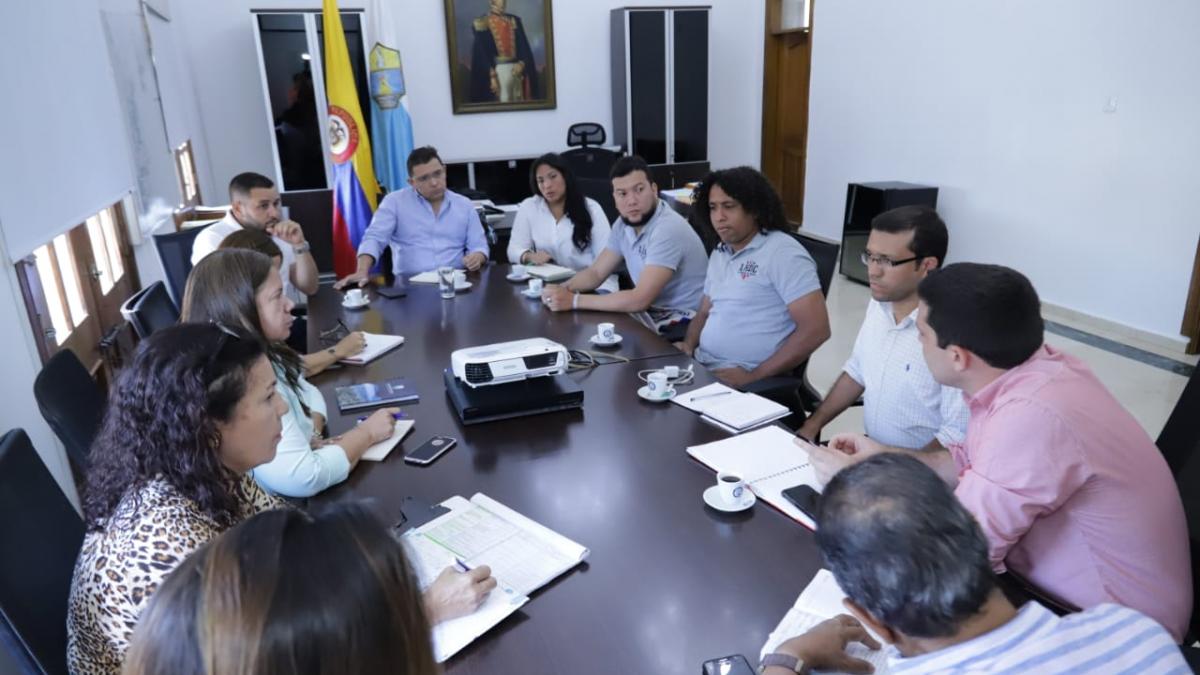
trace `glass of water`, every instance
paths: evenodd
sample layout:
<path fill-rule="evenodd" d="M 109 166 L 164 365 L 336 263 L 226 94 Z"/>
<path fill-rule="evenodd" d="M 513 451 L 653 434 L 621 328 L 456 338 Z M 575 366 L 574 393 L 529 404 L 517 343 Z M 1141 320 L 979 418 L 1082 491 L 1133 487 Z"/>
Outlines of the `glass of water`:
<path fill-rule="evenodd" d="M 437 269 L 438 284 L 441 297 L 445 299 L 453 298 L 455 294 L 455 272 L 454 268 L 447 266 L 442 266 Z"/>

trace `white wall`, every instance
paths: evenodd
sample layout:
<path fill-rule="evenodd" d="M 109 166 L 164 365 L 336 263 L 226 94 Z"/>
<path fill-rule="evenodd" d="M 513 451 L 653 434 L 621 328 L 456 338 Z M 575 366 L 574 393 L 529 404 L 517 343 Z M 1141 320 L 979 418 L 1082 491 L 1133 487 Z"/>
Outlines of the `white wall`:
<path fill-rule="evenodd" d="M 805 227 L 839 238 L 847 182 L 896 179 L 940 186 L 939 207 L 951 229 L 950 259 L 1004 263 L 1029 275 L 1045 301 L 1164 336 L 1178 336 L 1200 225 L 1200 37 L 1200 4 L 1190 0 L 1149 0 L 1138 4 L 1116 0 L 977 0 L 911 0 L 902 3 L 841 0 L 816 3 L 805 213 Z M 1116 98 L 1116 112 L 1103 111 L 1110 98 Z"/>
<path fill-rule="evenodd" d="M 598 121 L 611 132 L 609 9 L 626 6 L 711 5 L 710 158 L 715 166 L 760 163 L 763 58 L 764 4 L 747 0 L 712 0 L 706 3 L 669 0 L 647 4 L 617 0 L 558 0 L 553 3 L 557 106 L 555 110 L 461 115 L 452 115 L 443 0 L 405 0 L 396 14 L 403 23 L 399 32 L 416 145 L 433 144 L 446 159 L 532 154 L 564 148 L 567 126 L 578 121 Z M 212 169 L 208 182 L 221 187 L 237 172 L 249 170 L 274 175 L 270 144 L 270 120 L 264 103 L 249 9 L 319 8 L 316 0 L 213 0 L 201 3 L 173 3 L 173 19 L 188 27 L 184 39 L 199 99 Z M 361 4 L 342 2 L 342 10 L 361 8 Z"/>

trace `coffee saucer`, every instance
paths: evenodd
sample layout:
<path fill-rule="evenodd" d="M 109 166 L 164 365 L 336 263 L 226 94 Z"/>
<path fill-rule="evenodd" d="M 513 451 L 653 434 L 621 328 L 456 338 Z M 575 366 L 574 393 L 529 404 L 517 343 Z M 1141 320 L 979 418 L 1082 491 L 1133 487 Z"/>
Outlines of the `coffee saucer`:
<path fill-rule="evenodd" d="M 541 291 L 530 291 L 532 290 L 527 288 L 521 290 L 520 293 L 525 297 L 531 299 L 541 299 Z"/>
<path fill-rule="evenodd" d="M 365 307 L 370 304 L 370 299 L 364 296 L 361 302 L 357 303 L 353 303 L 347 299 L 343 300 L 342 306 L 347 309 L 360 309 Z"/>
<path fill-rule="evenodd" d="M 508 281 L 515 282 L 523 282 L 528 281 L 532 276 L 528 274 L 520 275 L 510 274 L 505 277 Z"/>
<path fill-rule="evenodd" d="M 623 340 L 623 336 L 614 334 L 613 339 L 609 341 L 601 341 L 597 335 L 592 335 L 589 340 L 592 345 L 599 347 L 610 347 L 619 345 Z"/>
<path fill-rule="evenodd" d="M 703 494 L 703 500 L 709 506 L 719 511 L 730 513 L 743 511 L 753 506 L 757 500 L 755 495 L 747 488 L 744 492 L 744 497 L 741 504 L 731 505 L 725 502 L 722 498 L 720 492 L 720 486 L 714 485 L 706 489 Z"/>
<path fill-rule="evenodd" d="M 642 399 L 653 402 L 663 402 L 671 400 L 676 393 L 672 390 L 671 395 L 664 397 L 654 397 L 649 394 L 648 389 L 648 385 L 638 388 L 637 393 Z"/>

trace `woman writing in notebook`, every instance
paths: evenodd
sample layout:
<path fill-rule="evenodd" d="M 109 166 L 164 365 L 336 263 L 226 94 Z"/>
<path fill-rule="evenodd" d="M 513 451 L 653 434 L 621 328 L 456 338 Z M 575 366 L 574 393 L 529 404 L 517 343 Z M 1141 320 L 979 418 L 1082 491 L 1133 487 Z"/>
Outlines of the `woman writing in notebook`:
<path fill-rule="evenodd" d="M 223 249 L 205 257 L 190 273 L 184 295 L 181 322 L 217 322 L 238 326 L 250 331 L 267 344 L 268 356 L 276 376 L 278 393 L 286 401 L 288 409 L 283 418 L 282 437 L 273 460 L 254 469 L 252 475 L 259 485 L 272 493 L 292 497 L 308 497 L 344 480 L 351 469 L 371 446 L 389 438 L 394 431 L 396 407 L 378 410 L 355 428 L 333 439 L 323 439 L 327 410 L 324 398 L 303 376 L 303 359 L 286 344 L 292 322 L 292 301 L 283 294 L 281 278 L 266 255 L 247 250 Z"/>
<path fill-rule="evenodd" d="M 539 265 L 552 263 L 578 271 L 589 267 L 607 244 L 611 227 L 601 207 L 595 200 L 583 195 L 571 170 L 557 153 L 547 153 L 534 161 L 530 175 L 530 189 L 534 194 L 520 204 L 514 220 L 510 241 L 507 251 L 510 262 L 516 264 Z M 616 279 L 613 275 L 599 288 L 609 291 L 617 290 Z"/>

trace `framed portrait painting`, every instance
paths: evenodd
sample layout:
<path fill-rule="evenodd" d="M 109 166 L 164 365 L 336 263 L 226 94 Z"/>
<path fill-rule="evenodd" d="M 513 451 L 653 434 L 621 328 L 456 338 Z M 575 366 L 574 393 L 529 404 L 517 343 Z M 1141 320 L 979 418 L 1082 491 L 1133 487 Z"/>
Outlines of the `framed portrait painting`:
<path fill-rule="evenodd" d="M 551 0 L 444 0 L 448 42 L 453 108 L 454 114 L 556 108 Z"/>

